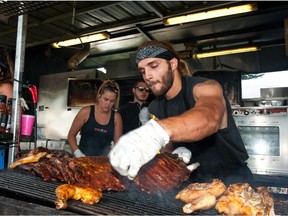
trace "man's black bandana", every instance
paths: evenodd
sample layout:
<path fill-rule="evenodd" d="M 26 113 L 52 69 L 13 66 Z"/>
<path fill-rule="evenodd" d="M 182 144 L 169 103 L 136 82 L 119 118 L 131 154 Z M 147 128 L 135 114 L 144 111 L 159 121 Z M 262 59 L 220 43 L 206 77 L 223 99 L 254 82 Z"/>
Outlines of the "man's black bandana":
<path fill-rule="evenodd" d="M 142 60 L 146 58 L 160 58 L 164 59 L 169 60 L 169 61 L 175 57 L 175 55 L 171 52 L 165 49 L 165 48 L 154 46 L 148 46 L 139 50 L 137 54 L 136 55 L 136 64 L 137 64 Z"/>

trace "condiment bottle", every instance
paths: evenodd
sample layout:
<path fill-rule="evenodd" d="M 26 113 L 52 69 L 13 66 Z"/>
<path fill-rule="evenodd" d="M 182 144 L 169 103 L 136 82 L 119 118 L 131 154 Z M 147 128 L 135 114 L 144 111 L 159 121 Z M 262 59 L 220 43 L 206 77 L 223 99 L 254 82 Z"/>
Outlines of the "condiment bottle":
<path fill-rule="evenodd" d="M 0 95 L 0 132 L 4 132 L 6 131 L 7 115 L 7 109 L 6 104 L 7 96 L 5 95 Z"/>
<path fill-rule="evenodd" d="M 12 110 L 12 98 L 9 98 L 7 102 L 7 118 L 6 131 L 4 132 L 9 133 L 11 132 L 11 126 Z"/>

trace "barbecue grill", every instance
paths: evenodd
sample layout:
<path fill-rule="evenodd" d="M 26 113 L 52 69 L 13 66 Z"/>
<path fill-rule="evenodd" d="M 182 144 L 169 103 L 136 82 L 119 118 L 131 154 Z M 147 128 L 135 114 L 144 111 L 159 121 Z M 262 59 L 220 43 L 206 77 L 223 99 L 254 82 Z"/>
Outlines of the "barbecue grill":
<path fill-rule="evenodd" d="M 182 209 L 184 204 L 181 200 L 176 200 L 175 197 L 179 190 L 186 186 L 190 182 L 185 182 L 181 188 L 170 191 L 164 194 L 150 195 L 144 193 L 133 187 L 126 191 L 118 192 L 104 192 L 103 197 L 99 202 L 94 205 L 85 204 L 80 201 L 70 200 L 68 202 L 68 208 L 63 210 L 55 210 L 55 206 L 54 202 L 56 201 L 55 190 L 61 183 L 57 182 L 44 182 L 41 178 L 24 172 L 19 170 L 2 170 L 0 173 L 0 190 L 2 198 L 8 199 L 8 197 L 13 204 L 9 203 L 12 209 L 14 204 L 19 206 L 19 202 L 24 201 L 26 202 L 26 207 L 33 204 L 43 211 L 39 214 L 55 214 L 59 215 L 70 214 L 91 214 L 128 215 L 178 215 L 183 214 Z M 274 197 L 275 207 L 275 213 L 278 215 L 284 215 L 288 213 L 288 201 L 287 196 Z M 213 208 L 208 210 L 198 211 L 195 213 L 198 215 L 216 215 L 217 211 Z M 3 203 L 0 196 L 1 209 L 3 209 Z M 0 214 L 4 214 L 1 211 Z"/>

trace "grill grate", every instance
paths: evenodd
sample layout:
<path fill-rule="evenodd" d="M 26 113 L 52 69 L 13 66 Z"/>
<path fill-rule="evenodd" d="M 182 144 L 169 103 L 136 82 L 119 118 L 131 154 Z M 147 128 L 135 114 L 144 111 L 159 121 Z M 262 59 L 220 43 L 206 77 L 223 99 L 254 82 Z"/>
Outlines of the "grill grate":
<path fill-rule="evenodd" d="M 68 207 L 65 211 L 81 214 L 91 214 L 128 215 L 178 215 L 183 214 L 182 209 L 184 203 L 175 199 L 175 196 L 180 189 L 160 195 L 150 195 L 140 192 L 136 187 L 132 187 L 129 191 L 115 192 L 104 192 L 103 197 L 97 204 L 93 205 L 84 204 L 80 201 L 68 200 Z M 17 197 L 34 202 L 51 207 L 55 207 L 54 203 L 56 199 L 55 194 L 55 188 L 62 183 L 56 182 L 44 182 L 41 178 L 16 170 L 2 170 L 0 173 L 0 193 L 15 195 L 12 197 Z M 278 215 L 285 215 L 288 211 L 288 202 L 287 197 L 274 199 L 275 205 L 275 213 Z M 196 211 L 197 215 L 216 215 L 217 211 L 213 208 L 205 211 Z M 58 214 L 65 213 L 61 209 Z M 186 182 L 181 188 L 185 187 L 188 183 Z"/>
<path fill-rule="evenodd" d="M 90 205 L 84 204 L 80 201 L 68 200 L 68 208 L 65 210 L 83 214 L 134 214 L 149 215 L 153 214 L 162 215 L 168 215 L 182 214 L 183 203 L 179 200 L 175 200 L 176 191 L 167 193 L 160 195 L 149 195 L 141 192 L 135 187 L 128 190 L 130 191 L 116 192 L 111 191 L 103 193 L 103 197 L 100 202 L 94 205 Z M 3 191 L 7 193 L 20 195 L 25 198 L 34 201 L 40 202 L 46 205 L 53 206 L 56 199 L 55 194 L 55 188 L 62 183 L 54 182 L 45 182 L 39 177 L 34 176 L 18 170 L 3 170 L 0 174 L 0 191 Z M 217 211 L 210 211 L 210 213 L 215 215 Z M 209 212 L 209 211 L 205 211 L 206 216 Z"/>

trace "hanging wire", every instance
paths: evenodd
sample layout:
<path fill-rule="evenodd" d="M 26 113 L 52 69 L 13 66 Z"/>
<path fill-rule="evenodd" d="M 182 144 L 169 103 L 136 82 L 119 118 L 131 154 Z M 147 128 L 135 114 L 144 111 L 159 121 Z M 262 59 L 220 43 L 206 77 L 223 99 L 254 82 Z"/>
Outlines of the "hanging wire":
<path fill-rule="evenodd" d="M 75 21 L 75 17 L 76 5 L 76 1 L 74 1 L 73 4 L 72 17 L 72 24 L 71 22 L 72 26 L 74 26 Z"/>
<path fill-rule="evenodd" d="M 81 49 L 85 48 L 84 47 L 84 45 L 79 34 L 78 35 L 78 30 L 75 26 L 76 9 L 76 0 L 73 1 L 72 13 L 72 17 L 71 24 L 65 32 L 63 36 L 62 36 L 60 40 L 61 42 L 64 38 L 64 37 L 68 32 L 72 27 L 73 34 L 74 32 L 76 35 L 79 39 L 81 43 L 82 47 Z M 69 48 L 74 48 L 72 47 L 66 47 Z"/>
<path fill-rule="evenodd" d="M 75 26 L 75 20 L 76 6 L 76 1 L 74 0 L 73 4 L 72 17 L 72 23 L 71 23 L 73 28 L 77 31 L 75 31 L 77 35 L 77 36 L 79 39 L 81 43 L 83 49 L 84 47 L 84 46 L 80 36 L 79 35 Z"/>

